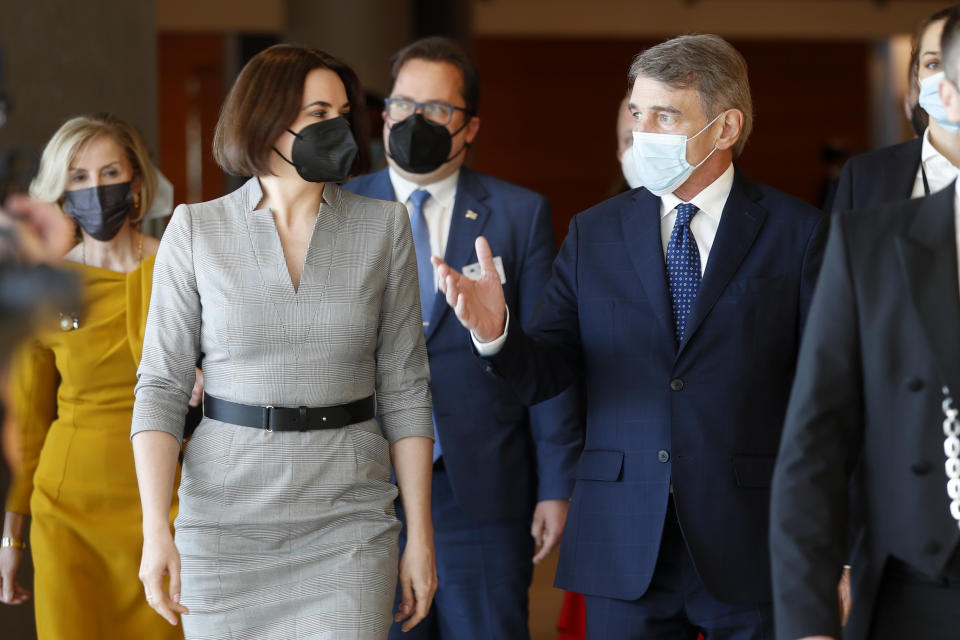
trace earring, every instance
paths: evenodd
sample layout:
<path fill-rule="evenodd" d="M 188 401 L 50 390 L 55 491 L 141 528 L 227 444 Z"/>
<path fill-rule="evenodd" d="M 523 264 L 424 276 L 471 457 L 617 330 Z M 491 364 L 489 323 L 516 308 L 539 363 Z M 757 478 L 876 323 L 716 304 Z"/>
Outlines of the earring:
<path fill-rule="evenodd" d="M 139 192 L 135 193 L 134 194 L 134 207 L 139 210 L 140 206 L 140 196 Z"/>

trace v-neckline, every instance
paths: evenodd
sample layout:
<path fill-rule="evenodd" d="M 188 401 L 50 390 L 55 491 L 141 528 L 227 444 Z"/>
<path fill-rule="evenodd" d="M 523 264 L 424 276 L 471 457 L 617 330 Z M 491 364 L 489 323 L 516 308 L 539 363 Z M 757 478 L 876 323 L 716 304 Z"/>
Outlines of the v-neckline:
<path fill-rule="evenodd" d="M 266 299 L 274 304 L 286 301 L 299 302 L 302 298 L 301 293 L 306 286 L 311 297 L 320 293 L 325 287 L 330 276 L 331 261 L 339 233 L 344 222 L 342 189 L 337 184 L 326 183 L 304 256 L 299 286 L 295 288 L 272 209 L 260 205 L 264 195 L 258 178 L 253 177 L 240 190 L 239 197 L 244 213 L 246 232 L 256 263 L 260 282 L 266 287 Z"/>
<path fill-rule="evenodd" d="M 305 249 L 298 282 L 294 284 L 290 266 L 287 260 L 286 250 L 281 239 L 275 215 L 270 207 L 260 210 L 269 214 L 273 225 L 274 237 L 279 249 L 279 252 L 282 258 L 283 270 L 286 275 L 286 284 L 288 284 L 294 298 L 298 296 L 299 292 L 302 288 L 308 265 L 311 251 L 319 222 L 320 216 L 326 202 L 322 200 L 314 219 L 310 235 Z"/>

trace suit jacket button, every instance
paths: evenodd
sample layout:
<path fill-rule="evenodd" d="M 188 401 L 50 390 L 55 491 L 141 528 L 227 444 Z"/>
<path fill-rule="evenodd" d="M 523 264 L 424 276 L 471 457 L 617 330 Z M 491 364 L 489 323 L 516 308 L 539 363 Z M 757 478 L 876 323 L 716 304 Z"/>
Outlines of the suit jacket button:
<path fill-rule="evenodd" d="M 928 462 L 922 461 L 913 464 L 910 468 L 912 472 L 916 475 L 920 476 L 928 474 L 932 468 Z"/>
<path fill-rule="evenodd" d="M 922 390 L 924 387 L 924 383 L 921 379 L 914 377 L 906 377 L 904 381 L 905 386 L 909 391 L 916 392 Z"/>
<path fill-rule="evenodd" d="M 940 551 L 940 545 L 937 541 L 933 540 L 929 540 L 923 545 L 922 549 L 923 553 L 930 555 L 935 554 Z"/>
<path fill-rule="evenodd" d="M 670 389 L 673 391 L 680 391 L 684 388 L 685 384 L 680 378 L 671 380 L 670 385 Z"/>
<path fill-rule="evenodd" d="M 670 453 L 666 450 L 659 450 L 657 455 L 659 462 L 664 463 L 668 462 L 670 458 Z"/>

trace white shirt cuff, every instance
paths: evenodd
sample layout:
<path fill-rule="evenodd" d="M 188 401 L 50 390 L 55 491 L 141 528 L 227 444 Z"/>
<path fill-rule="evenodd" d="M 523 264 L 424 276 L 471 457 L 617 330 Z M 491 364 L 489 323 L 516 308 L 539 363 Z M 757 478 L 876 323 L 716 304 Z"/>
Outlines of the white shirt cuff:
<path fill-rule="evenodd" d="M 500 352 L 506 339 L 509 325 L 509 309 L 507 306 L 505 312 L 504 330 L 501 336 L 489 342 L 480 342 L 475 334 L 471 330 L 471 338 L 476 349 L 479 355 L 485 357 L 494 356 Z"/>

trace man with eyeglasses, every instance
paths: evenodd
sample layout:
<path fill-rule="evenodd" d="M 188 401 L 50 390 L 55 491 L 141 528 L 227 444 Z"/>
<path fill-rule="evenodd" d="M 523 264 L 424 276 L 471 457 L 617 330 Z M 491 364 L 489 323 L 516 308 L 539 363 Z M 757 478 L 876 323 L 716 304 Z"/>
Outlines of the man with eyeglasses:
<path fill-rule="evenodd" d="M 435 434 L 432 504 L 439 585 L 429 617 L 406 635 L 395 625 L 389 637 L 444 639 L 495 638 L 505 640 L 528 638 L 528 594 L 533 566 L 559 545 L 573 485 L 573 468 L 582 445 L 582 425 L 577 394 L 574 389 L 528 410 L 506 382 L 490 374 L 473 355 L 468 334 L 437 292 L 432 254 L 468 272 L 480 272 L 473 242 L 481 234 L 496 241 L 498 267 L 506 296 L 521 323 L 528 321 L 548 279 L 557 247 L 547 199 L 539 194 L 463 167 L 467 150 L 481 126 L 477 111 L 479 83 L 475 65 L 458 45 L 446 38 L 432 37 L 415 42 L 392 56 L 393 87 L 383 111 L 388 168 L 346 184 L 348 191 L 407 204 L 417 256 L 423 322 L 432 376 Z"/>

